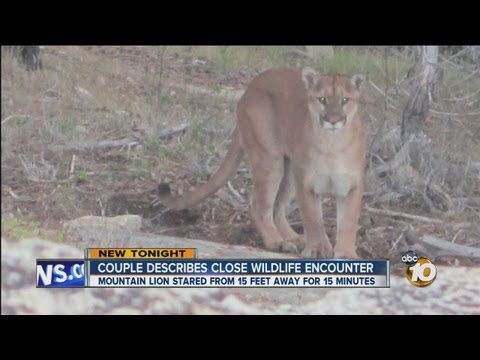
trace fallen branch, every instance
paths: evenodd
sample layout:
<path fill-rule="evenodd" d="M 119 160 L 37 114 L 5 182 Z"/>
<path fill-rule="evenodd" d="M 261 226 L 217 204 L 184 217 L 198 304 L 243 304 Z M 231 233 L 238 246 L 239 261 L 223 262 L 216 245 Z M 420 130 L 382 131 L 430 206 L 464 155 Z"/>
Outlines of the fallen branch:
<path fill-rule="evenodd" d="M 224 88 L 219 91 L 215 91 L 208 88 L 194 85 L 190 84 L 182 84 L 172 83 L 168 85 L 172 88 L 176 88 L 184 91 L 195 96 L 201 95 L 204 96 L 208 96 L 212 98 L 217 99 L 228 101 L 238 101 L 244 93 L 244 89 L 237 90 L 229 88 Z"/>
<path fill-rule="evenodd" d="M 139 145 L 141 142 L 136 138 L 131 137 L 115 140 L 106 140 L 98 142 L 88 142 L 81 144 L 59 145 L 54 145 L 52 149 L 59 151 L 74 151 L 99 150 L 112 148 L 117 147 L 128 147 L 129 150 L 132 146 Z M 184 132 L 188 125 L 189 124 L 184 123 L 174 128 L 164 130 L 158 135 L 159 139 L 163 139 L 171 137 Z"/>
<path fill-rule="evenodd" d="M 435 247 L 439 249 L 444 250 L 454 255 L 471 258 L 480 259 L 480 248 L 475 248 L 471 247 L 450 242 L 439 238 L 432 235 L 425 234 L 420 240 L 423 244 Z"/>
<path fill-rule="evenodd" d="M 160 132 L 159 137 L 159 139 L 164 139 L 169 138 L 178 134 L 183 134 L 188 126 L 187 122 L 173 128 L 164 130 L 165 131 Z"/>
<path fill-rule="evenodd" d="M 365 206 L 366 210 L 371 213 L 388 216 L 396 217 L 400 217 L 413 220 L 430 223 L 442 225 L 445 223 L 442 220 L 438 219 L 430 218 L 422 216 L 399 212 L 383 209 L 372 208 L 368 206 Z"/>
<path fill-rule="evenodd" d="M 291 55 L 296 56 L 303 58 L 309 58 L 310 56 L 307 52 L 296 48 L 292 48 L 294 49 L 290 49 L 287 51 L 287 55 Z"/>
<path fill-rule="evenodd" d="M 91 150 L 106 149 L 114 147 L 120 147 L 138 145 L 139 141 L 134 138 L 123 138 L 125 139 L 113 140 L 108 140 L 97 142 L 87 142 L 82 144 L 66 145 L 54 145 L 53 148 L 54 150 L 63 151 L 80 151 Z"/>

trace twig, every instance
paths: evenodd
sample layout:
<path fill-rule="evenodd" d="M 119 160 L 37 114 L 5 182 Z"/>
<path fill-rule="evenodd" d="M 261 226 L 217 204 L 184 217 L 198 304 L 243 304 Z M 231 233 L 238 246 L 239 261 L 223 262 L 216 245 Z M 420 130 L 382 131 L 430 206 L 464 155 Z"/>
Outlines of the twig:
<path fill-rule="evenodd" d="M 466 47 L 451 55 L 448 59 L 446 57 L 442 57 L 445 58 L 447 60 L 451 61 L 457 57 L 464 54 L 465 52 L 470 51 L 469 47 Z M 454 63 L 453 63 L 453 64 L 457 65 Z"/>
<path fill-rule="evenodd" d="M 229 204 L 233 209 L 241 207 L 245 204 L 239 202 L 235 196 L 231 196 L 223 189 L 219 189 L 219 191 L 217 191 L 216 196 L 218 197 Z"/>
<path fill-rule="evenodd" d="M 27 175 L 26 178 L 29 181 L 36 183 L 50 184 L 51 183 L 59 184 L 64 183 L 68 183 L 72 181 L 72 177 L 66 178 L 68 179 L 57 180 L 55 179 L 51 180 L 41 179 L 35 176 L 31 175 Z"/>
<path fill-rule="evenodd" d="M 401 166 L 408 163 L 409 155 L 409 142 L 405 142 L 400 149 L 395 155 L 393 159 L 377 167 L 372 169 L 373 173 L 378 175 L 378 174 L 389 171 L 392 171 Z"/>
<path fill-rule="evenodd" d="M 455 84 L 450 85 L 451 88 L 453 88 L 460 85 L 469 80 L 479 72 L 478 68 L 476 71 L 474 71 L 467 76 L 463 79 Z"/>
<path fill-rule="evenodd" d="M 99 203 L 101 212 L 101 216 L 104 217 L 105 215 L 105 209 L 102 202 L 100 198 L 97 198 L 97 200 Z"/>
<path fill-rule="evenodd" d="M 368 206 L 365 206 L 366 210 L 371 213 L 388 216 L 396 216 L 418 221 L 443 225 L 444 223 L 442 220 L 438 219 L 430 218 L 422 216 L 409 214 L 407 213 L 393 211 L 385 209 L 382 209 L 372 208 Z"/>
<path fill-rule="evenodd" d="M 129 143 L 126 145 L 127 147 L 127 154 L 126 158 L 129 159 L 130 159 L 131 143 Z M 123 149 L 125 146 L 123 146 L 122 149 L 123 151 Z"/>
<path fill-rule="evenodd" d="M 479 89 L 475 91 L 472 93 L 468 94 L 463 97 L 458 98 L 451 94 L 449 95 L 457 102 L 464 102 L 472 98 L 474 98 L 474 102 L 475 102 L 478 96 L 477 94 L 480 93 L 480 87 Z"/>
<path fill-rule="evenodd" d="M 1 121 L 2 126 L 3 125 L 10 120 L 17 117 L 26 117 L 23 115 L 11 115 L 7 117 Z"/>
<path fill-rule="evenodd" d="M 7 192 L 13 197 L 15 201 L 22 202 L 34 202 L 36 201 L 32 198 L 28 196 L 20 196 L 16 194 L 12 191 L 11 190 Z"/>
<path fill-rule="evenodd" d="M 471 116 L 480 115 L 480 110 L 475 112 L 469 113 L 455 113 L 438 111 L 431 109 L 429 109 L 430 112 L 434 114 L 440 115 L 455 116 Z"/>
<path fill-rule="evenodd" d="M 70 170 L 69 173 L 72 174 L 73 174 L 75 166 L 75 163 L 76 157 L 73 153 L 71 162 L 70 166 Z"/>
<path fill-rule="evenodd" d="M 153 221 L 158 219 L 160 218 L 166 213 L 171 210 L 169 208 L 165 208 L 157 214 L 152 218 L 149 219 L 149 221 L 153 222 Z M 152 207 L 156 206 L 161 204 L 162 203 L 158 201 L 156 204 L 157 205 L 152 205 Z"/>
<path fill-rule="evenodd" d="M 388 101 L 393 102 L 393 99 L 387 95 L 384 91 L 379 88 L 374 82 L 369 79 L 368 81 L 371 86 L 387 99 Z"/>
<path fill-rule="evenodd" d="M 453 237 L 452 242 L 453 243 L 455 243 L 457 239 L 457 238 L 463 231 L 463 229 L 461 229 L 457 231 Z"/>
<path fill-rule="evenodd" d="M 391 249 L 390 250 L 391 253 L 394 249 L 398 248 L 397 247 L 399 242 L 403 239 L 404 235 L 403 231 L 402 231 L 399 236 L 392 245 Z"/>
<path fill-rule="evenodd" d="M 432 235 L 425 234 L 420 240 L 423 244 L 431 246 L 447 251 L 453 255 L 461 256 L 466 257 L 480 259 L 480 248 L 475 248 L 463 245 L 453 243 L 439 238 Z"/>
<path fill-rule="evenodd" d="M 139 143 L 137 139 L 131 138 L 123 138 L 125 139 L 113 140 L 108 140 L 97 142 L 89 142 L 79 145 L 54 145 L 53 148 L 55 150 L 59 150 L 63 151 L 68 150 L 81 151 L 88 150 L 105 149 L 115 147 L 120 147 L 138 145 Z"/>
<path fill-rule="evenodd" d="M 387 119 L 387 118 L 385 115 L 382 122 L 375 133 L 370 146 L 368 158 L 369 160 L 369 167 L 370 169 L 373 167 L 372 158 L 372 154 L 374 146 L 379 136 L 380 132 L 382 132 Z M 377 120 L 374 116 L 370 114 L 370 116 L 376 123 L 377 121 Z"/>
<path fill-rule="evenodd" d="M 452 224 L 452 230 L 456 232 L 460 230 L 464 230 L 469 229 L 472 225 L 472 223 L 468 222 L 462 222 L 460 223 Z"/>
<path fill-rule="evenodd" d="M 231 192 L 241 203 L 245 203 L 245 201 L 243 197 L 234 189 L 230 181 L 228 181 L 227 184 L 228 187 Z"/>
<path fill-rule="evenodd" d="M 18 156 L 18 157 L 21 163 L 24 168 L 25 171 L 28 175 L 30 172 L 30 168 L 26 163 L 24 157 L 25 156 L 19 155 Z"/>

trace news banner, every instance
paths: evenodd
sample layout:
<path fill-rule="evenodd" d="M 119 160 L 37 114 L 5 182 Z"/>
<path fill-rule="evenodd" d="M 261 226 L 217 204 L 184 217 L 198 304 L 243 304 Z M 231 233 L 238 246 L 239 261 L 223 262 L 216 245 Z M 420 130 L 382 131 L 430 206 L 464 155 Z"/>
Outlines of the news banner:
<path fill-rule="evenodd" d="M 106 287 L 275 287 L 283 288 L 322 287 L 355 287 L 378 288 L 390 287 L 390 264 L 388 259 L 364 260 L 356 260 L 276 259 L 199 259 L 197 249 L 191 248 L 90 248 L 85 250 L 85 259 L 37 259 L 37 288 L 66 287 L 87 287 L 91 288 Z"/>

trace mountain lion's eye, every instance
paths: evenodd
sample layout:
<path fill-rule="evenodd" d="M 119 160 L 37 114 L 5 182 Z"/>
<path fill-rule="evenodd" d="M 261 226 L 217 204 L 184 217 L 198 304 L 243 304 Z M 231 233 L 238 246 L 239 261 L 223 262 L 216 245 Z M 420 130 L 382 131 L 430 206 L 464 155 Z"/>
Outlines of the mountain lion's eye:
<path fill-rule="evenodd" d="M 344 105 L 349 102 L 350 99 L 345 97 L 344 96 L 341 100 L 341 104 Z"/>
<path fill-rule="evenodd" d="M 318 99 L 320 103 L 324 104 L 324 106 L 327 102 L 326 98 L 324 97 L 319 97 Z"/>

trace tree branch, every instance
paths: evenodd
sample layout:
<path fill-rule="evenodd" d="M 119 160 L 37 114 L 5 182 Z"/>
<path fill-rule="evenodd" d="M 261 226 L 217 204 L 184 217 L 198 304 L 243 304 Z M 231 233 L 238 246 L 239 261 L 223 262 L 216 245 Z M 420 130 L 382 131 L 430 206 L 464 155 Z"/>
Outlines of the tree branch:
<path fill-rule="evenodd" d="M 388 216 L 396 217 L 400 217 L 413 220 L 430 223 L 442 225 L 445 223 L 442 220 L 438 219 L 432 218 L 416 215 L 408 214 L 409 213 L 398 212 L 385 209 L 380 209 L 374 208 L 367 206 L 365 206 L 366 210 L 371 213 Z"/>

